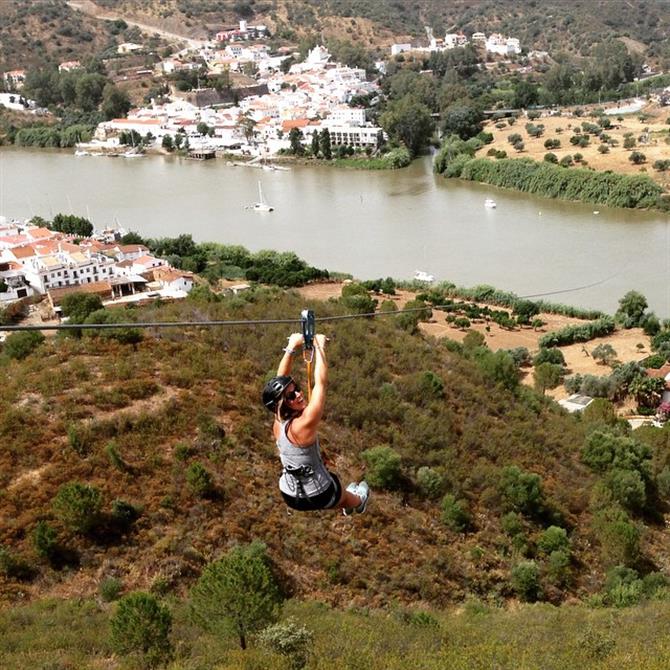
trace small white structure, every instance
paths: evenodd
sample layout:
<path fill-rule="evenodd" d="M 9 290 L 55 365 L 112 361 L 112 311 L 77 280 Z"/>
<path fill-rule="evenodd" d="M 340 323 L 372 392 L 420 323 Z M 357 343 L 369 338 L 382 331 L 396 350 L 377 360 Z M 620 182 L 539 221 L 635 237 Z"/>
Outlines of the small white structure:
<path fill-rule="evenodd" d="M 570 413 L 582 412 L 593 400 L 593 398 L 589 396 L 578 394 L 571 394 L 568 398 L 559 400 L 558 403 Z"/>
<path fill-rule="evenodd" d="M 400 44 L 393 44 L 391 47 L 391 56 L 395 56 L 405 52 L 411 51 L 412 47 L 411 43 L 402 43 Z"/>
<path fill-rule="evenodd" d="M 446 33 L 444 40 L 444 45 L 446 49 L 452 49 L 458 47 L 464 47 L 468 42 L 467 37 L 462 33 Z"/>
<path fill-rule="evenodd" d="M 133 43 L 122 43 L 117 48 L 117 53 L 123 55 L 128 54 L 142 50 L 144 47 L 141 45 Z"/>
<path fill-rule="evenodd" d="M 81 69 L 82 68 L 81 64 L 79 60 L 74 60 L 72 61 L 67 61 L 60 63 L 58 68 L 59 72 L 69 72 L 75 70 Z"/>

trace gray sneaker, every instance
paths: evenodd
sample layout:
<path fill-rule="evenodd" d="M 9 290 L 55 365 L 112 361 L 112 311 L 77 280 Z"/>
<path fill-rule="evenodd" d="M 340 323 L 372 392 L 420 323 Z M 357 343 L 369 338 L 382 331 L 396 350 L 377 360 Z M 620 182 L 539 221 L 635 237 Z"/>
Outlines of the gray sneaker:
<path fill-rule="evenodd" d="M 365 513 L 370 494 L 370 490 L 368 485 L 365 481 L 361 481 L 357 487 L 356 494 L 361 500 L 360 505 L 355 508 L 355 511 L 360 514 Z"/>
<path fill-rule="evenodd" d="M 356 508 L 343 508 L 343 514 L 346 516 L 350 516 L 354 514 L 354 512 L 359 513 L 365 512 L 370 493 L 369 487 L 365 481 L 363 481 L 358 484 L 353 482 L 347 486 L 347 491 L 352 493 L 360 498 L 361 502 Z"/>

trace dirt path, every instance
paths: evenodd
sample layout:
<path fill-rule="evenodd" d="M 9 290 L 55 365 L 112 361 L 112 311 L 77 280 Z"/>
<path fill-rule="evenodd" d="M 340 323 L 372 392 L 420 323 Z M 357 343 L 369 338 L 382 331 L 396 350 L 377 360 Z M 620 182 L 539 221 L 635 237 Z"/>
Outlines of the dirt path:
<path fill-rule="evenodd" d="M 126 16 L 107 11 L 101 8 L 90 0 L 68 0 L 67 4 L 74 10 L 79 11 L 99 20 L 105 20 L 112 21 L 121 19 L 130 25 L 135 26 L 144 32 L 150 34 L 157 34 L 162 37 L 172 40 L 187 42 L 191 48 L 200 48 L 207 44 L 207 41 L 196 39 L 161 28 L 132 19 Z"/>

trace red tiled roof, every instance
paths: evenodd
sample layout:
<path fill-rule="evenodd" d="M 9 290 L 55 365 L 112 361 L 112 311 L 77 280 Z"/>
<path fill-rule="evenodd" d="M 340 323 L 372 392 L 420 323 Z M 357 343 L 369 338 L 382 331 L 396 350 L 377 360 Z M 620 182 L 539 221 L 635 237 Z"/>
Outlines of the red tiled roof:
<path fill-rule="evenodd" d="M 310 124 L 308 119 L 294 119 L 292 120 L 286 120 L 282 122 L 282 131 L 289 131 L 294 128 L 303 128 Z"/>
<path fill-rule="evenodd" d="M 36 255 L 35 250 L 32 246 L 27 245 L 11 249 L 11 252 L 17 259 L 22 258 L 28 258 Z"/>

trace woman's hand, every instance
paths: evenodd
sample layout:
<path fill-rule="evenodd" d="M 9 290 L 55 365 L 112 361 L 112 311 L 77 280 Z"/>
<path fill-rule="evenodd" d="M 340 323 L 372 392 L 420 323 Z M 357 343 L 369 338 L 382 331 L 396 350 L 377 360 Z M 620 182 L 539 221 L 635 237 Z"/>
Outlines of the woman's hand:
<path fill-rule="evenodd" d="M 303 346 L 304 342 L 303 335 L 300 333 L 292 333 L 288 339 L 288 343 L 287 348 L 295 350 Z"/>
<path fill-rule="evenodd" d="M 326 336 L 323 334 L 319 333 L 315 335 L 315 341 L 317 346 L 321 349 L 325 349 L 325 344 L 327 340 Z"/>

